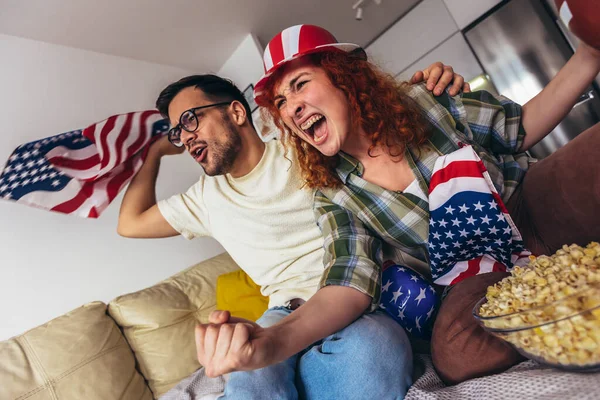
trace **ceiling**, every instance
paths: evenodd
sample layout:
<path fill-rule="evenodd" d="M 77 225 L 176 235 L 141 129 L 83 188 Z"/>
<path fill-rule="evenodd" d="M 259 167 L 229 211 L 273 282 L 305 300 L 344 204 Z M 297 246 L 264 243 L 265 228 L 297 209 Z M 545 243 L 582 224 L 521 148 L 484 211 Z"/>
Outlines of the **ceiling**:
<path fill-rule="evenodd" d="M 218 71 L 248 33 L 254 33 L 263 46 L 276 34 L 283 29 L 296 24 L 309 23 L 322 26 L 329 30 L 341 41 L 357 43 L 365 46 L 414 6 L 420 0 L 383 0 L 381 5 L 376 5 L 373 0 L 364 0 L 363 21 L 356 21 L 352 6 L 357 0 L 103 0 L 0 0 L 0 33 L 108 54 L 174 66 L 197 71 Z"/>

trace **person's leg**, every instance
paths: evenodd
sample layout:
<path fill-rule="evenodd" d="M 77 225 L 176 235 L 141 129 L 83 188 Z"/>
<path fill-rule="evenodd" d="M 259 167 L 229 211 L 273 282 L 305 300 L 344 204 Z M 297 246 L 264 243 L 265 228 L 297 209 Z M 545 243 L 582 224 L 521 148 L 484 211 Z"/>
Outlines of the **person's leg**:
<path fill-rule="evenodd" d="M 411 346 L 404 329 L 385 313 L 380 311 L 363 316 L 341 331 L 324 339 L 320 344 L 314 346 L 299 358 L 297 370 L 297 386 L 301 398 L 322 400 L 331 399 L 403 399 L 412 381 L 413 360 Z"/>
<path fill-rule="evenodd" d="M 296 355 L 283 362 L 260 369 L 252 371 L 234 372 L 229 375 L 224 394 L 220 399 L 229 400 L 233 400 L 237 399 L 244 400 L 283 399 L 297 399 L 298 395 L 295 383 L 295 377 L 297 360 L 298 356 Z M 271 326 L 291 313 L 291 311 L 282 307 L 278 307 L 267 310 L 260 319 L 256 321 L 259 326 L 266 327 Z"/>
<path fill-rule="evenodd" d="M 575 243 L 584 246 L 591 241 L 600 240 L 600 122 L 578 136 L 566 145 L 548 157 L 532 166 L 526 175 L 518 190 L 507 202 L 507 207 L 524 239 L 526 247 L 536 254 L 552 254 L 563 245 Z"/>
<path fill-rule="evenodd" d="M 474 318 L 472 314 L 473 308 L 479 300 L 485 296 L 488 287 L 510 274 L 502 272 L 493 272 L 478 275 L 465 279 L 454 286 L 443 301 L 434 324 L 431 343 L 431 349 L 432 361 L 441 379 L 447 384 L 452 385 L 473 378 L 501 372 L 524 360 L 522 356 L 505 341 L 485 331 Z"/>

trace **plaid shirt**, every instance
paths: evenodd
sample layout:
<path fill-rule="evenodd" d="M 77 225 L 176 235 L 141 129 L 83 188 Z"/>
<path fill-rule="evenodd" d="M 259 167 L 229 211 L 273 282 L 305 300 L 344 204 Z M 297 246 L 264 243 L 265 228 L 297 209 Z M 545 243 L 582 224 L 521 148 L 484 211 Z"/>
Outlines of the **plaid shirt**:
<path fill-rule="evenodd" d="M 427 202 L 413 195 L 388 190 L 362 179 L 363 167 L 356 159 L 341 152 L 337 172 L 344 185 L 338 189 L 323 189 L 316 192 L 314 206 L 318 224 L 325 238 L 325 271 L 320 286 L 337 285 L 352 287 L 372 297 L 372 311 L 378 307 L 381 289 L 381 266 L 388 261 L 409 267 L 431 280 L 427 248 L 427 240 L 429 229 L 429 210 Z M 425 84 L 411 86 L 408 93 L 421 109 L 431 129 L 428 143 L 417 148 L 408 148 L 405 155 L 423 193 L 429 193 L 429 183 L 436 159 L 457 150 L 464 144 L 471 144 L 485 165 L 499 193 L 505 202 L 514 192 L 533 160 L 527 154 L 518 152 L 523 142 L 525 133 L 521 124 L 521 106 L 503 97 L 496 97 L 487 92 L 464 93 L 452 98 L 446 93 L 436 98 L 425 88 Z"/>

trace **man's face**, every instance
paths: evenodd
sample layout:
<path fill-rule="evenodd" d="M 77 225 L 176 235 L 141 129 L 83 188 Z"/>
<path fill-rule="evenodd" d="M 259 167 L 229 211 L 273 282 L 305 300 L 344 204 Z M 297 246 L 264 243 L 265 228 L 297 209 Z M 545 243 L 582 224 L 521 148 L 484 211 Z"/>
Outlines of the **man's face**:
<path fill-rule="evenodd" d="M 198 128 L 193 132 L 181 131 L 181 141 L 194 160 L 200 164 L 208 176 L 222 175 L 230 172 L 242 147 L 242 143 L 238 127 L 231 121 L 229 113 L 229 106 L 210 107 L 194 111 L 198 122 Z M 188 87 L 179 92 L 170 103 L 168 110 L 169 118 L 172 126 L 179 124 L 181 115 L 188 110 L 197 107 L 218 103 L 218 101 L 209 101 L 201 90 L 194 87 Z"/>

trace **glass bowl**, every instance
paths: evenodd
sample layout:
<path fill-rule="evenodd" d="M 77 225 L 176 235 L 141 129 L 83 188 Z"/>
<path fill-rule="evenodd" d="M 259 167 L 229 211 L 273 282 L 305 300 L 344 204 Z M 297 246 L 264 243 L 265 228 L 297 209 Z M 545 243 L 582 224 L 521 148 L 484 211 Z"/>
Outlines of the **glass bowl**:
<path fill-rule="evenodd" d="M 473 315 L 484 329 L 509 343 L 524 356 L 528 358 L 549 366 L 570 371 L 591 372 L 600 371 L 600 285 L 596 284 L 544 305 L 518 312 L 507 313 L 499 316 L 484 316 L 480 314 L 480 307 L 487 302 L 487 297 L 482 298 L 475 306 L 473 310 Z"/>

